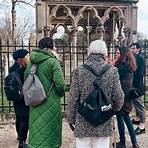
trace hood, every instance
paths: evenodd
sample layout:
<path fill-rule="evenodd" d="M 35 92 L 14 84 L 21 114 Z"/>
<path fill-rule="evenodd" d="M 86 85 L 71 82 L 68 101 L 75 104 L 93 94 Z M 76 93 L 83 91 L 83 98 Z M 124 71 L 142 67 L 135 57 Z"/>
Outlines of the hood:
<path fill-rule="evenodd" d="M 38 64 L 45 60 L 49 58 L 56 58 L 52 55 L 53 54 L 48 51 L 41 49 L 33 49 L 30 54 L 30 62 L 33 64 Z"/>

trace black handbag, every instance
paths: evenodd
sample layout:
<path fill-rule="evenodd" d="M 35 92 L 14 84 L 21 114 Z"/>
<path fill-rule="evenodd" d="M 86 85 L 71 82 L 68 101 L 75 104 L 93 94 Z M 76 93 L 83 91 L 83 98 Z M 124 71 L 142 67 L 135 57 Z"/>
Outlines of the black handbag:
<path fill-rule="evenodd" d="M 90 71 L 95 75 L 97 76 L 93 83 L 94 88 L 91 92 L 81 103 L 79 98 L 78 111 L 85 119 L 87 121 L 92 125 L 96 127 L 103 123 L 104 123 L 108 120 L 113 116 L 115 112 L 111 102 L 111 99 L 106 96 L 104 92 L 101 88 L 99 82 L 99 78 L 100 80 L 101 75 L 109 69 L 110 65 L 105 66 L 99 75 L 89 66 L 84 64 L 83 67 L 87 68 Z"/>

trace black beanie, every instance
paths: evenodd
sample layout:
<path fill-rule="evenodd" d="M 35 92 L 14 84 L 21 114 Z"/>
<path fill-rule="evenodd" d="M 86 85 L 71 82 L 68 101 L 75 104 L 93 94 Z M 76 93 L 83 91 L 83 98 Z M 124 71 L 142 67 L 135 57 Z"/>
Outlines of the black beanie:
<path fill-rule="evenodd" d="M 20 58 L 24 58 L 29 52 L 27 50 L 23 49 L 19 49 L 13 52 L 13 58 L 14 60 L 18 60 Z"/>
<path fill-rule="evenodd" d="M 46 49 L 50 48 L 53 49 L 54 43 L 52 38 L 48 37 L 45 37 L 43 38 L 39 41 L 38 46 L 40 49 Z"/>

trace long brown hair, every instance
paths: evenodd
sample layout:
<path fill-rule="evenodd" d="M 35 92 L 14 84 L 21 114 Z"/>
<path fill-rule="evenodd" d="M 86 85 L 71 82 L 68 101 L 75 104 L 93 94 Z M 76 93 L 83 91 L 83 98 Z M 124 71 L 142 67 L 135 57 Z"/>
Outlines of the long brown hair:
<path fill-rule="evenodd" d="M 123 62 L 124 63 L 128 66 L 129 70 L 134 71 L 135 71 L 137 67 L 135 57 L 134 56 L 128 47 L 122 46 L 117 48 L 117 50 L 118 48 L 120 52 L 120 56 L 118 60 L 117 59 L 117 64 L 119 62 Z"/>

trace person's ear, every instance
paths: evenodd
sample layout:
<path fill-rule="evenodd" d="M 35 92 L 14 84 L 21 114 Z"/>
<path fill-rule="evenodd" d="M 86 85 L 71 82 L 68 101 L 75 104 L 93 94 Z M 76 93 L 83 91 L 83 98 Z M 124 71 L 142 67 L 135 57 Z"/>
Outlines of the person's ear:
<path fill-rule="evenodd" d="M 142 49 L 138 48 L 138 52 L 140 52 L 140 50 Z"/>

